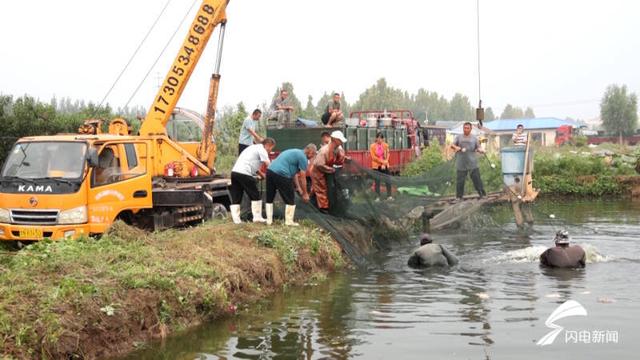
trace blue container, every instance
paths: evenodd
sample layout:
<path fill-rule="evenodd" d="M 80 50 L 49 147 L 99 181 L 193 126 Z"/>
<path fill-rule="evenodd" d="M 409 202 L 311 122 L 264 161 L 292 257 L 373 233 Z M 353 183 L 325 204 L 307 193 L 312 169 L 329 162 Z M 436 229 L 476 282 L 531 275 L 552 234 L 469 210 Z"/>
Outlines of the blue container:
<path fill-rule="evenodd" d="M 501 153 L 502 173 L 506 175 L 507 174 L 517 174 L 522 175 L 524 171 L 525 162 L 525 158 L 526 146 L 520 146 L 518 147 L 506 147 L 501 149 Z"/>

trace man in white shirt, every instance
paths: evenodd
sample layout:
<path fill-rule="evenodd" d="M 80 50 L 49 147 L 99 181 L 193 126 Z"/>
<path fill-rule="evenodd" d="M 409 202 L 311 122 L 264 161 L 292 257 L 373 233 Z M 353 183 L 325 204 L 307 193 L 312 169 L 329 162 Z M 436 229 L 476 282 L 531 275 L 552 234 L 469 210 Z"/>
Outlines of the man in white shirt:
<path fill-rule="evenodd" d="M 256 175 L 263 179 L 265 175 L 260 169 L 262 165 L 268 166 L 270 164 L 269 155 L 275 145 L 275 140 L 271 138 L 266 138 L 259 144 L 252 145 L 248 147 L 241 153 L 232 169 L 231 176 L 231 186 L 230 190 L 232 201 L 230 208 L 233 221 L 236 225 L 241 223 L 240 215 L 241 211 L 240 205 L 245 191 L 251 200 L 253 222 L 267 222 L 262 216 L 262 203 L 259 190 L 258 189 Z"/>

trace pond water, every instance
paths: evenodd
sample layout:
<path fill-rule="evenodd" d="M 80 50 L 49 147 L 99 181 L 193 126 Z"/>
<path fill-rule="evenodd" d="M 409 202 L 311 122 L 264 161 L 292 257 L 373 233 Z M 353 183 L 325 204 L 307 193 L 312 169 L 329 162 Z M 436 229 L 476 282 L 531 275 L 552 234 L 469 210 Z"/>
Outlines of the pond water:
<path fill-rule="evenodd" d="M 485 210 L 473 230 L 458 229 L 434 234 L 434 240 L 445 245 L 460 258 L 461 265 L 447 270 L 413 270 L 405 264 L 417 241 L 394 245 L 391 250 L 375 256 L 369 269 L 337 274 L 322 282 L 282 292 L 269 299 L 240 310 L 239 315 L 202 326 L 130 355 L 130 359 L 259 359 L 274 358 L 339 359 L 357 357 L 368 359 L 537 359 L 542 358 L 637 359 L 640 348 L 640 287 L 637 282 L 640 271 L 640 203 L 621 200 L 610 201 L 594 200 L 590 201 L 541 201 L 533 206 L 537 224 L 532 232 L 518 232 L 505 206 Z M 574 242 L 585 247 L 590 261 L 584 270 L 550 270 L 541 268 L 537 262 L 538 255 L 551 244 L 555 231 L 561 228 L 568 229 Z M 553 329 L 546 326 L 545 322 L 555 309 L 567 300 L 577 301 L 587 312 L 587 316 L 571 316 L 556 320 L 555 324 L 563 329 L 551 345 L 541 346 L 535 344 Z"/>

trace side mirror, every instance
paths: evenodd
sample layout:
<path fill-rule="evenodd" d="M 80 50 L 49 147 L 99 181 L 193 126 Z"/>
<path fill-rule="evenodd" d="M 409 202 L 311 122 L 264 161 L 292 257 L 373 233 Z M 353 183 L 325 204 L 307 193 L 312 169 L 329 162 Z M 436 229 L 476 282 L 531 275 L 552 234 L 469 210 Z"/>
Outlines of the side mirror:
<path fill-rule="evenodd" d="M 94 168 L 99 166 L 99 160 L 97 150 L 93 148 L 89 148 L 88 152 L 87 153 L 86 159 L 89 167 Z"/>

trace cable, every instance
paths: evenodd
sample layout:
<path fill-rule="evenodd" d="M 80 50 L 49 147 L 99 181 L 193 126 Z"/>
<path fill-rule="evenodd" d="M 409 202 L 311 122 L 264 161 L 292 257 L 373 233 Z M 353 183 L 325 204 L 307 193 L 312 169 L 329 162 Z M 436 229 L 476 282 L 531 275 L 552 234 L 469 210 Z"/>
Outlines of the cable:
<path fill-rule="evenodd" d="M 191 6 L 185 14 L 183 18 L 174 32 L 156 59 L 143 78 L 138 85 L 135 90 L 126 103 L 125 106 L 126 108 L 135 96 L 143 84 L 166 50 L 169 46 L 173 39 L 180 29 L 190 13 L 196 4 L 198 0 L 194 0 Z"/>
<path fill-rule="evenodd" d="M 478 55 L 477 53 L 478 73 L 478 95 L 480 102 L 482 98 L 481 95 L 481 77 L 480 50 L 480 15 L 479 10 L 480 12 L 480 6 L 479 4 L 480 0 L 477 0 L 477 49 Z"/>
<path fill-rule="evenodd" d="M 161 17 L 164 13 L 171 1 L 172 0 L 168 0 L 160 13 L 136 49 L 120 73 L 107 92 L 98 106 L 99 109 L 103 104 L 114 88 L 137 54 L 157 24 Z"/>

